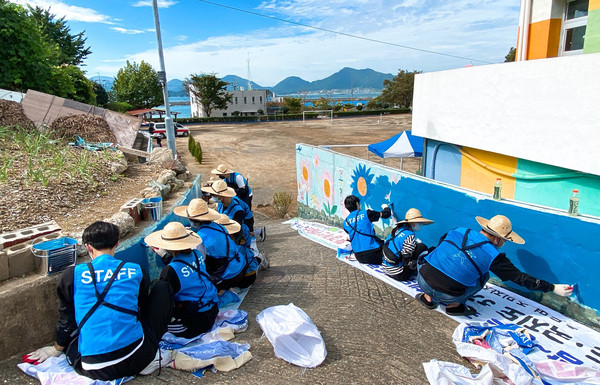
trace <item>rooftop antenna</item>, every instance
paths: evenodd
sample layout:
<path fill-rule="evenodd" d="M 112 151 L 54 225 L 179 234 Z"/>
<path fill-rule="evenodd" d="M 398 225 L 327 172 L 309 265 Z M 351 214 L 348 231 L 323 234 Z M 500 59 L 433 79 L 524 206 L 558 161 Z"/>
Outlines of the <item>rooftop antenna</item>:
<path fill-rule="evenodd" d="M 247 63 L 247 74 L 248 86 L 248 90 L 252 91 L 252 80 L 250 68 L 250 59 L 249 54 L 248 52 Z"/>

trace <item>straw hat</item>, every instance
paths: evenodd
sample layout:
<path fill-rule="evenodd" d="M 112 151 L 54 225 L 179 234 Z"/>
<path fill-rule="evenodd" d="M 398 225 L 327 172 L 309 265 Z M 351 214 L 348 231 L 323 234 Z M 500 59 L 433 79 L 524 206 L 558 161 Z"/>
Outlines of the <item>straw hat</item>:
<path fill-rule="evenodd" d="M 208 208 L 207 204 L 204 200 L 197 198 L 191 200 L 189 206 L 179 206 L 174 208 L 173 211 L 176 215 L 187 218 L 192 220 L 201 221 L 213 221 L 219 217 L 219 213 L 216 211 Z"/>
<path fill-rule="evenodd" d="M 238 222 L 234 221 L 231 219 L 225 214 L 220 214 L 220 217 L 213 222 L 215 222 L 223 226 L 227 230 L 229 234 L 233 234 L 239 232 L 241 228 L 241 226 Z"/>
<path fill-rule="evenodd" d="M 145 237 L 144 242 L 153 247 L 169 250 L 182 250 L 191 249 L 202 243 L 201 238 L 194 232 L 185 228 L 181 222 L 170 222 L 161 230 L 152 233 Z"/>
<path fill-rule="evenodd" d="M 489 220 L 478 216 L 475 218 L 484 231 L 494 236 L 519 244 L 524 244 L 525 242 L 518 234 L 512 231 L 512 226 L 510 220 L 506 216 L 500 215 L 496 215 Z"/>
<path fill-rule="evenodd" d="M 211 170 L 211 172 L 212 174 L 221 175 L 229 174 L 234 172 L 234 170 L 233 170 L 226 165 L 224 164 L 219 164 L 216 169 Z"/>
<path fill-rule="evenodd" d="M 427 225 L 433 223 L 434 221 L 424 218 L 423 218 L 421 213 L 418 209 L 412 208 L 406 212 L 404 220 L 398 222 L 398 224 L 409 223 L 420 223 L 424 225 Z"/>
<path fill-rule="evenodd" d="M 226 182 L 222 180 L 218 180 L 213 183 L 209 186 L 203 187 L 200 189 L 204 192 L 208 194 L 220 196 L 225 197 L 231 197 L 236 196 L 235 191 L 231 188 L 227 187 Z"/>
<path fill-rule="evenodd" d="M 216 176 L 211 176 L 209 180 L 205 182 L 205 187 L 208 186 L 213 185 L 211 184 L 217 181 L 221 179 L 220 178 Z"/>

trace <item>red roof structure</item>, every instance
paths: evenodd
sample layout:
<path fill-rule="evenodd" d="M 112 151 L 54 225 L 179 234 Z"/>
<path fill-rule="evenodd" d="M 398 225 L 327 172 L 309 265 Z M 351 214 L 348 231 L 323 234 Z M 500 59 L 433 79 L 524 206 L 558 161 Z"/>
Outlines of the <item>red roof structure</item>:
<path fill-rule="evenodd" d="M 127 113 L 127 114 L 142 118 L 143 120 L 147 120 L 152 119 L 153 115 L 158 115 L 160 120 L 164 116 L 162 115 L 166 115 L 166 111 L 162 109 L 136 109 L 138 110 L 133 110 L 125 112 Z M 174 111 L 170 113 L 175 116 L 175 121 L 177 117 L 177 115 L 181 112 L 174 112 Z"/>

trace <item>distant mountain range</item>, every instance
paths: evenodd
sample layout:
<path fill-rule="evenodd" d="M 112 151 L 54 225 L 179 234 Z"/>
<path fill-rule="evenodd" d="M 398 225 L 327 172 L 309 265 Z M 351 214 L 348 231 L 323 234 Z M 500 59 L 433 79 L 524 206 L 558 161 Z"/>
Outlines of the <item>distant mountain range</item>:
<path fill-rule="evenodd" d="M 268 89 L 279 95 L 325 91 L 358 89 L 383 90 L 383 81 L 387 79 L 391 79 L 395 76 L 390 73 L 387 74 L 378 72 L 371 69 L 364 69 L 358 70 L 346 67 L 341 70 L 323 79 L 310 82 L 296 76 L 290 76 L 281 81 L 273 87 L 265 87 L 252 82 L 252 89 Z M 183 97 L 189 95 L 183 86 L 183 81 L 178 79 L 173 79 L 167 82 L 170 97 Z M 227 90 L 240 89 L 248 89 L 248 80 L 235 75 L 227 75 L 221 79 L 228 82 Z M 89 79 L 101 83 L 107 91 L 111 88 L 115 78 L 104 76 L 94 76 Z"/>

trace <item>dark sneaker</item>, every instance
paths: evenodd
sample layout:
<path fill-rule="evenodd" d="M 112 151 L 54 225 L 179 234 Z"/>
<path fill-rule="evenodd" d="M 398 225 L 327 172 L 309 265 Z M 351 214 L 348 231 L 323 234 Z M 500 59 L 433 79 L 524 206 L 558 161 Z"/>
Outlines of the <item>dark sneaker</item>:
<path fill-rule="evenodd" d="M 472 307 L 467 305 L 461 304 L 459 306 L 448 308 L 447 306 L 446 311 L 447 315 L 458 316 L 471 316 L 477 314 L 477 311 Z"/>
<path fill-rule="evenodd" d="M 424 295 L 424 293 L 419 293 L 415 298 L 423 305 L 427 308 L 429 309 L 433 309 L 436 308 L 436 304 L 432 302 L 427 300 Z"/>

